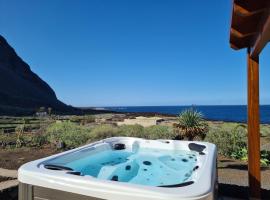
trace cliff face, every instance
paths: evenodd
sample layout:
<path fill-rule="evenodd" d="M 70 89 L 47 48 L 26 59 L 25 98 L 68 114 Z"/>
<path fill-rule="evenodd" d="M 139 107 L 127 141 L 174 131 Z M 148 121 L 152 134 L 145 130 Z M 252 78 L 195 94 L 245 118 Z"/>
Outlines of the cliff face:
<path fill-rule="evenodd" d="M 73 108 L 66 105 L 57 99 L 56 95 L 52 88 L 36 74 L 32 72 L 28 64 L 23 61 L 16 53 L 14 49 L 10 46 L 4 38 L 0 34 L 0 115 L 7 114 L 17 113 L 19 114 L 24 112 L 29 114 L 40 107 L 52 107 L 53 111 L 63 112 L 67 112 L 73 110 Z"/>

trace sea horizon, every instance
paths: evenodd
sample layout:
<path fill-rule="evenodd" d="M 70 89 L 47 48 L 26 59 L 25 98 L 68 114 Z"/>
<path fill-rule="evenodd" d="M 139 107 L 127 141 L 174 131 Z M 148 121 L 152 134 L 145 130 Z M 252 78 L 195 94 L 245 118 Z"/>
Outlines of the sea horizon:
<path fill-rule="evenodd" d="M 192 104 L 194 105 L 189 105 L 167 106 L 110 106 L 90 107 L 99 110 L 106 110 L 127 113 L 155 113 L 171 115 L 177 115 L 184 110 L 192 107 L 202 113 L 206 120 L 218 121 L 231 122 L 236 122 L 247 123 L 247 105 L 198 105 Z M 270 124 L 270 105 L 266 104 L 267 105 L 260 105 L 260 122 L 264 124 Z"/>

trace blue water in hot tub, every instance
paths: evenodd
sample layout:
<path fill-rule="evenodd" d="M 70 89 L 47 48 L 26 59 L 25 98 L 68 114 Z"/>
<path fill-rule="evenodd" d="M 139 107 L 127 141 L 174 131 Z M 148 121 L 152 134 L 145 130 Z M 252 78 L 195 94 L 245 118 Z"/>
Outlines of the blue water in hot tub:
<path fill-rule="evenodd" d="M 136 152 L 129 152 L 125 150 L 107 150 L 93 154 L 80 159 L 71 160 L 67 162 L 67 160 L 58 160 L 56 164 L 60 164 L 71 168 L 75 171 L 81 172 L 82 175 L 89 175 L 99 179 L 131 183 L 136 184 L 152 186 L 163 186 L 179 184 L 190 181 L 193 170 L 197 162 L 197 153 L 189 151 L 173 151 L 153 149 L 146 149 L 141 148 Z"/>

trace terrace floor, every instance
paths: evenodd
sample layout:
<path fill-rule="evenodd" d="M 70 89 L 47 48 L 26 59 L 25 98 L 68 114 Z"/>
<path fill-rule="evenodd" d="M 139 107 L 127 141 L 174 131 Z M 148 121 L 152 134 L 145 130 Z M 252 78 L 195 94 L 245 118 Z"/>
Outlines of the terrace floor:
<path fill-rule="evenodd" d="M 237 199 L 248 199 L 248 178 L 247 163 L 224 158 L 219 158 L 218 163 L 218 170 L 219 190 L 219 194 L 225 198 L 222 199 L 228 199 L 232 198 Z M 262 166 L 261 170 L 262 190 L 262 199 L 270 199 L 270 168 L 263 168 Z"/>

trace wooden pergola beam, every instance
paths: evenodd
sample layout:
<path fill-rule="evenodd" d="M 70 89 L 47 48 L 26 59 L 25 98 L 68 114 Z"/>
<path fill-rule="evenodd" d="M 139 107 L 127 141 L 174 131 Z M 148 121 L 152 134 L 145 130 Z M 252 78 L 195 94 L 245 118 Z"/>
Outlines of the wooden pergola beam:
<path fill-rule="evenodd" d="M 233 28 L 231 28 L 231 34 L 238 38 L 241 38 L 239 39 L 244 38 L 250 36 L 256 35 L 257 33 L 257 32 L 243 33 L 242 33 L 237 30 Z"/>
<path fill-rule="evenodd" d="M 257 38 L 251 52 L 251 57 L 255 58 L 258 57 L 262 50 L 270 40 L 270 10 L 269 8 L 269 13 L 264 25 L 260 34 L 258 34 Z"/>
<path fill-rule="evenodd" d="M 262 12 L 264 12 L 265 8 L 258 9 L 256 10 L 250 11 L 240 5 L 236 4 L 234 4 L 234 12 L 238 14 L 238 15 L 245 16 L 249 16 Z"/>
<path fill-rule="evenodd" d="M 259 22 L 263 14 L 259 13 L 255 13 L 255 14 L 245 16 L 241 15 L 235 14 L 234 19 L 232 23 L 231 28 L 232 28 L 243 34 L 247 34 L 257 32 L 255 33 L 259 32 L 258 27 L 258 20 Z"/>
<path fill-rule="evenodd" d="M 255 12 L 260 10 L 266 7 L 268 3 L 267 1 L 269 0 L 234 0 L 233 3 L 235 5 L 240 7 L 247 12 Z"/>
<path fill-rule="evenodd" d="M 254 37 L 254 35 L 253 34 L 247 35 L 244 37 L 239 37 L 234 34 L 236 33 L 231 33 L 230 42 L 230 44 L 233 49 L 238 50 L 246 47 L 247 40 L 248 42 L 251 41 Z"/>
<path fill-rule="evenodd" d="M 266 25 L 270 14 L 270 0 L 234 0 L 233 3 L 232 15 L 230 35 L 230 39 L 231 47 L 237 50 L 250 47 L 255 47 L 256 42 L 258 45 L 258 49 L 252 50 L 252 57 L 256 57 L 260 51 L 264 46 L 262 44 L 269 42 L 268 33 L 263 30 L 268 30 L 268 27 L 265 28 L 264 25 Z M 258 40 L 259 36 L 261 39 Z"/>
<path fill-rule="evenodd" d="M 248 95 L 248 119 L 247 121 L 248 125 L 248 166 L 249 188 L 249 195 L 250 199 L 260 199 L 261 195 L 261 182 L 260 159 L 260 128 L 259 105 L 259 55 L 263 49 L 270 40 L 270 0 L 233 0 L 233 5 L 230 34 L 230 44 L 232 48 L 237 50 L 245 48 L 248 48 L 247 59 L 247 79 L 248 85 L 247 89 Z"/>
<path fill-rule="evenodd" d="M 247 94 L 248 92 L 248 170 L 249 184 L 250 188 L 249 189 L 250 197 L 253 199 L 260 199 L 261 191 L 261 183 L 260 160 L 260 129 L 259 106 L 259 57 L 253 58 L 252 59 L 250 49 L 248 49 L 247 58 L 247 64 L 248 62 L 247 71 L 248 89 Z"/>

